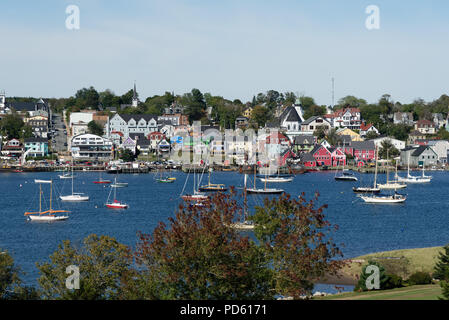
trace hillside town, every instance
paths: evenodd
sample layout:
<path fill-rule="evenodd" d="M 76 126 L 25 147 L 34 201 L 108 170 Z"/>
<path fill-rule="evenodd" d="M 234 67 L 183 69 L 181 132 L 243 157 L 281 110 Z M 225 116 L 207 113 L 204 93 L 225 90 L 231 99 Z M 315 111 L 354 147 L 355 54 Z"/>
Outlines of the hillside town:
<path fill-rule="evenodd" d="M 1 144 L 2 168 L 26 169 L 30 164 L 43 163 L 47 166 L 72 161 L 77 164 L 106 166 L 113 162 L 139 162 L 149 164 L 163 164 L 180 151 L 196 154 L 218 153 L 223 156 L 222 166 L 240 166 L 251 163 L 253 149 L 257 145 L 257 153 L 263 151 L 280 166 L 296 166 L 309 170 L 335 169 L 350 166 L 361 168 L 371 167 L 375 161 L 376 149 L 379 149 L 379 158 L 393 159 L 401 166 L 443 168 L 447 163 L 449 142 L 436 135 L 443 130 L 449 130 L 448 118 L 441 113 L 431 113 L 431 120 L 423 119 L 414 120 L 413 112 L 396 112 L 390 115 L 392 124 L 408 126 L 410 131 L 406 139 L 401 140 L 389 135 L 382 135 L 377 127 L 363 118 L 360 108 L 348 105 L 338 108 L 325 107 L 325 114 L 306 117 L 299 97 L 291 105 L 277 104 L 272 118 L 263 124 L 258 123 L 254 114 L 255 107 L 248 103 L 235 118 L 232 128 L 238 133 L 231 139 L 225 137 L 226 127 L 215 121 L 211 107 L 206 106 L 206 113 L 210 124 L 202 125 L 196 130 L 186 111 L 187 107 L 175 101 L 164 107 L 160 115 L 139 112 L 139 97 L 134 83 L 131 103 L 118 108 L 108 107 L 99 110 L 88 106 L 77 111 L 63 110 L 61 114 L 54 113 L 48 99 L 39 99 L 33 102 L 8 101 L 5 93 L 0 94 L 0 117 L 4 119 L 13 116 L 23 123 L 22 132 L 3 132 Z M 248 129 L 255 129 L 258 135 L 238 137 Z"/>

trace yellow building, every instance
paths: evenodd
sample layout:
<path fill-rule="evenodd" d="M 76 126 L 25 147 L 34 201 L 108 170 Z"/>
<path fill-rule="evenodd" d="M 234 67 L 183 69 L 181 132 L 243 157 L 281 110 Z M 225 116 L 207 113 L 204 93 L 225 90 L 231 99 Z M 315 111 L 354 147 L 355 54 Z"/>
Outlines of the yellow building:
<path fill-rule="evenodd" d="M 249 117 L 250 119 L 252 114 L 253 108 L 253 107 L 247 107 L 243 112 L 243 116 L 249 119 Z"/>
<path fill-rule="evenodd" d="M 342 128 L 338 130 L 337 131 L 337 135 L 343 136 L 344 135 L 350 136 L 352 141 L 364 141 L 364 140 L 359 134 L 352 130 L 348 128 Z"/>

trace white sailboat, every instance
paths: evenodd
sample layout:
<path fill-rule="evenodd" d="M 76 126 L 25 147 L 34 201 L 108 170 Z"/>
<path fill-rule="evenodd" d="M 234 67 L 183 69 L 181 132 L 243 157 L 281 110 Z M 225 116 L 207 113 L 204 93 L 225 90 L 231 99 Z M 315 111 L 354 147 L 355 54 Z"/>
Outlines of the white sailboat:
<path fill-rule="evenodd" d="M 35 221 L 48 222 L 65 220 L 70 217 L 67 215 L 55 215 L 61 213 L 69 213 L 69 211 L 63 210 L 52 210 L 52 180 L 39 180 L 39 212 L 25 212 L 24 216 L 25 214 L 31 221 Z M 42 184 L 50 184 L 50 200 L 49 209 L 45 211 L 42 211 L 42 195 L 43 193 L 42 188 Z"/>
<path fill-rule="evenodd" d="M 245 172 L 244 179 L 244 220 L 241 222 L 237 222 L 231 225 L 231 227 L 235 229 L 244 231 L 247 230 L 253 230 L 255 226 L 252 222 L 247 220 L 248 215 L 247 204 L 247 175 Z"/>
<path fill-rule="evenodd" d="M 247 193 L 252 194 L 280 194 L 284 192 L 284 190 L 283 189 L 271 188 L 267 188 L 267 182 L 266 178 L 264 182 L 264 189 L 256 188 L 256 164 L 254 167 L 254 188 L 249 188 L 247 189 Z"/>
<path fill-rule="evenodd" d="M 374 182 L 373 187 L 353 187 L 353 191 L 356 193 L 380 193 L 381 190 L 380 189 L 377 185 L 377 167 L 378 169 L 377 162 L 377 158 L 378 154 L 377 149 L 376 147 L 376 164 L 375 171 Z"/>
<path fill-rule="evenodd" d="M 278 175 L 276 176 L 267 176 L 263 178 L 261 178 L 259 179 L 263 182 L 270 183 L 284 183 L 291 182 L 295 179 L 293 177 L 289 176 L 284 176 L 286 177 L 280 176 L 279 167 L 278 169 Z"/>
<path fill-rule="evenodd" d="M 403 189 L 407 187 L 407 184 L 399 182 L 397 178 L 398 177 L 397 170 L 397 161 L 396 163 L 396 172 L 395 174 L 396 180 L 390 181 L 389 178 L 389 168 L 387 163 L 387 180 L 385 184 L 378 184 L 378 187 L 383 190 L 392 190 Z"/>
<path fill-rule="evenodd" d="M 431 177 L 425 176 L 424 171 L 424 164 L 423 167 L 423 173 L 422 177 L 416 176 L 412 176 L 410 173 L 410 154 L 409 152 L 408 161 L 408 166 L 407 177 L 405 178 L 398 176 L 397 178 L 399 182 L 402 182 L 415 184 L 430 183 L 431 181 Z"/>
<path fill-rule="evenodd" d="M 405 202 L 406 198 L 406 196 L 399 194 L 395 191 L 393 195 L 388 195 L 376 194 L 361 196 L 361 199 L 367 203 L 380 204 L 388 204 L 401 203 Z M 378 160 L 378 156 L 377 149 L 376 150 L 376 162 L 375 177 L 378 177 L 377 176 Z M 376 182 L 376 178 L 375 179 Z"/>
<path fill-rule="evenodd" d="M 71 202 L 75 202 L 88 201 L 90 196 L 84 195 L 84 193 L 74 193 L 74 183 L 73 166 L 73 162 L 72 165 L 72 176 L 71 174 L 72 182 L 72 192 L 70 195 L 60 196 L 60 198 L 62 201 Z"/>

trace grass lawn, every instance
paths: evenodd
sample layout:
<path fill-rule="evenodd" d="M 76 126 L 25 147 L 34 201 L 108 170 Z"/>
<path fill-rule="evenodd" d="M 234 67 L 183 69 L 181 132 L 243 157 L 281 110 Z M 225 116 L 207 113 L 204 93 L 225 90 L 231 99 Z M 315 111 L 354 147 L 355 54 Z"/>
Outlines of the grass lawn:
<path fill-rule="evenodd" d="M 433 269 L 440 251 L 442 251 L 442 247 L 433 247 L 429 248 L 400 250 L 370 254 L 359 257 L 353 259 L 350 265 L 343 269 L 343 273 L 351 277 L 355 277 L 360 275 L 362 269 L 368 262 L 371 259 L 378 262 L 385 267 L 388 272 L 388 268 L 398 270 L 396 273 L 404 278 L 408 278 L 412 274 L 419 271 L 430 273 L 433 273 Z"/>
<path fill-rule="evenodd" d="M 438 300 L 438 297 L 441 296 L 441 289 L 439 285 L 435 284 L 429 285 L 413 286 L 389 290 L 381 291 L 374 291 L 358 293 L 355 292 L 338 294 L 326 297 L 314 298 L 314 300 L 383 300 Z"/>

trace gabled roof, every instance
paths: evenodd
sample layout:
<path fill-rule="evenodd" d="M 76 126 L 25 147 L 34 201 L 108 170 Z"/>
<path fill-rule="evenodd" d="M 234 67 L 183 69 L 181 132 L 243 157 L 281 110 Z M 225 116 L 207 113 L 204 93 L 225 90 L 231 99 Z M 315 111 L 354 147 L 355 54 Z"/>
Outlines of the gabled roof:
<path fill-rule="evenodd" d="M 435 153 L 429 146 L 425 145 L 421 146 L 419 146 L 411 155 L 411 156 L 418 157 L 425 151 L 428 149 L 430 150 L 434 153 Z"/>
<path fill-rule="evenodd" d="M 309 118 L 302 123 L 302 124 L 307 125 L 311 123 L 317 119 L 321 118 L 325 121 L 327 122 L 329 121 L 324 118 L 325 117 L 318 116 L 313 116 Z"/>
<path fill-rule="evenodd" d="M 118 114 L 124 121 L 128 122 L 132 119 L 133 119 L 137 122 L 138 122 L 142 119 L 143 119 L 147 122 L 151 120 L 151 119 L 155 119 L 155 121 L 157 121 L 157 117 L 156 115 L 148 114 Z"/>
<path fill-rule="evenodd" d="M 302 122 L 303 120 L 299 114 L 298 113 L 295 107 L 290 107 L 292 106 L 288 107 L 287 107 L 281 115 L 280 118 L 280 122 L 288 121 L 289 122 Z"/>
<path fill-rule="evenodd" d="M 375 145 L 373 141 L 353 141 L 351 144 L 351 148 L 352 146 L 354 150 L 375 150 Z"/>
<path fill-rule="evenodd" d="M 298 145 L 309 144 L 314 144 L 315 142 L 315 137 L 312 135 L 300 135 L 294 137 L 294 144 Z"/>

